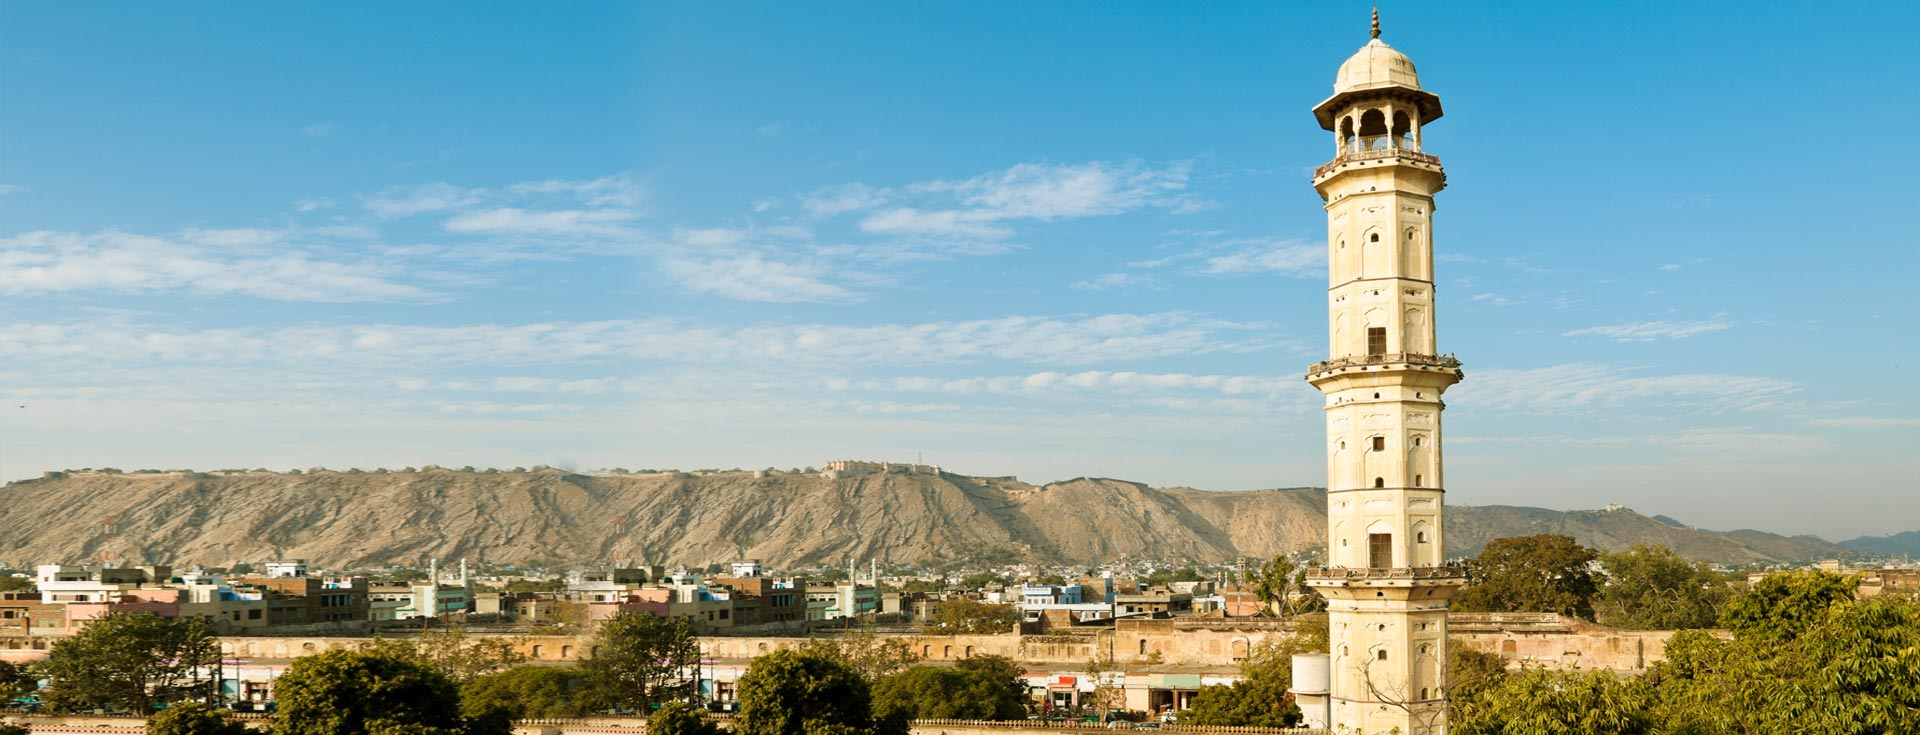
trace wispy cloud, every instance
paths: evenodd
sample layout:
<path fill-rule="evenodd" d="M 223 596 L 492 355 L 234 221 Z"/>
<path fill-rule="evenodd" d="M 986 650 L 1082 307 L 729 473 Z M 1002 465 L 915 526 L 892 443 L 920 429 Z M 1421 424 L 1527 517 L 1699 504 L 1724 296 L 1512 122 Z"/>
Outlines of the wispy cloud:
<path fill-rule="evenodd" d="M 1813 426 L 1843 428 L 1913 428 L 1920 427 L 1920 418 L 1858 417 L 1834 417 L 1809 420 L 1807 423 Z"/>
<path fill-rule="evenodd" d="M 801 207 L 814 217 L 827 218 L 847 213 L 871 209 L 882 205 L 888 198 L 890 192 L 857 183 L 824 188 L 800 197 Z"/>
<path fill-rule="evenodd" d="M 235 294 L 275 300 L 337 302 L 368 301 L 418 301 L 436 297 L 433 292 L 395 280 L 385 270 L 372 264 L 326 260 L 291 248 L 257 249 L 261 245 L 279 242 L 285 234 L 278 231 L 245 229 L 237 230 L 189 230 L 178 240 L 114 231 L 89 234 L 38 231 L 0 240 L 0 293 L 13 294 L 91 292 L 130 293 L 181 291 L 213 295 Z"/>
<path fill-rule="evenodd" d="M 1568 364 L 1535 369 L 1495 369 L 1475 372 L 1471 379 L 1454 390 L 1455 404 L 1496 411 L 1541 415 L 1572 414 L 1631 406 L 1671 410 L 1740 411 L 1778 408 L 1788 405 L 1801 389 L 1797 383 L 1773 378 L 1715 373 L 1640 375 L 1638 371 L 1606 365 Z"/>
<path fill-rule="evenodd" d="M 328 122 L 313 124 L 301 127 L 298 131 L 303 135 L 310 138 L 331 138 L 335 136 L 341 126 L 337 123 Z"/>
<path fill-rule="evenodd" d="M 935 180 L 910 185 L 886 198 L 908 202 L 868 215 L 861 223 L 861 229 L 871 233 L 957 238 L 1003 239 L 1012 235 L 1011 222 L 1022 220 L 1044 221 L 1113 215 L 1148 207 L 1174 209 L 1193 204 L 1195 198 L 1185 193 L 1189 175 L 1184 164 L 1157 169 L 1136 163 L 1120 164 L 1095 162 L 1069 165 L 1024 164 L 958 181 Z M 820 199 L 825 203 L 848 202 L 845 191 L 838 197 Z M 876 194 L 871 189 L 852 193 Z"/>
<path fill-rule="evenodd" d="M 630 232 L 621 225 L 635 218 L 635 213 L 617 209 L 595 210 L 564 210 L 534 211 L 512 207 L 505 207 L 462 213 L 447 220 L 444 226 L 448 231 L 457 233 L 571 235 L 620 235 Z"/>
<path fill-rule="evenodd" d="M 1563 332 L 1561 336 L 1574 337 L 1600 337 L 1619 342 L 1638 342 L 1682 339 L 1729 329 L 1735 324 L 1722 314 L 1716 314 L 1712 319 L 1692 321 L 1655 320 L 1624 324 L 1590 327 Z"/>
<path fill-rule="evenodd" d="M 707 259 L 669 258 L 665 263 L 665 271 L 679 285 L 695 292 L 708 293 L 743 301 L 779 303 L 811 302 L 816 303 L 848 303 L 860 300 L 859 294 L 842 286 L 827 282 L 825 269 L 811 264 L 772 260 L 759 254 L 742 255 Z"/>
<path fill-rule="evenodd" d="M 1086 291 L 1103 291 L 1119 289 L 1158 289 L 1159 285 L 1153 277 L 1144 275 L 1118 272 L 1105 274 L 1070 284 L 1071 289 Z"/>
<path fill-rule="evenodd" d="M 0 183 L 0 196 L 6 196 L 21 193 L 27 191 L 26 187 L 14 184 Z"/>
<path fill-rule="evenodd" d="M 483 189 L 468 189 L 445 183 L 432 183 L 417 186 L 389 188 L 366 198 L 364 202 L 366 208 L 383 217 L 402 217 L 431 212 L 443 211 L 477 205 L 483 200 L 487 192 Z"/>
<path fill-rule="evenodd" d="M 1225 322 L 1182 313 L 1064 317 L 1017 316 L 985 320 L 849 326 L 818 324 L 770 324 L 723 329 L 666 319 L 445 326 L 379 324 L 183 331 L 110 319 L 63 323 L 16 323 L 0 328 L 0 357 L 41 359 L 72 358 L 102 364 L 129 362 L 150 367 L 155 360 L 236 365 L 262 362 L 340 368 L 418 368 L 430 365 L 592 364 L 596 362 L 640 360 L 699 365 L 833 366 L 965 364 L 989 359 L 1046 365 L 1079 365 L 1225 352 L 1253 352 L 1272 347 L 1260 325 Z"/>
<path fill-rule="evenodd" d="M 1325 274 L 1326 252 L 1325 246 L 1308 244 L 1298 240 L 1244 243 L 1234 252 L 1207 258 L 1203 272 L 1210 274 L 1278 273 L 1301 277 Z"/>

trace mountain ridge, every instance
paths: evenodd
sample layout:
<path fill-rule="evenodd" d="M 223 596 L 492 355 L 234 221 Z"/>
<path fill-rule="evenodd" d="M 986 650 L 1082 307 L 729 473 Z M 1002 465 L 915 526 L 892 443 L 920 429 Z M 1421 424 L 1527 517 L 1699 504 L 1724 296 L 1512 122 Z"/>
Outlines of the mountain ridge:
<path fill-rule="evenodd" d="M 16 565 L 100 559 L 103 517 L 115 516 L 115 558 L 130 563 L 206 564 L 302 557 L 323 568 L 351 568 L 458 558 L 505 564 L 574 565 L 621 557 L 641 562 L 697 565 L 754 557 L 778 567 L 836 566 L 855 559 L 930 566 L 1027 561 L 1075 565 L 1127 559 L 1209 563 L 1312 549 L 1325 543 L 1325 493 L 1315 488 L 1210 491 L 1088 476 L 1033 486 L 1011 477 L 970 477 L 918 466 L 883 466 L 879 471 L 576 474 L 548 468 L 498 473 L 432 468 L 409 472 L 56 473 L 0 488 L 0 560 Z M 1494 505 L 1448 507 L 1448 554 L 1470 556 L 1495 537 L 1563 532 L 1606 551 L 1643 543 L 1664 543 L 1689 558 L 1726 563 L 1795 562 L 1845 555 L 1846 549 L 1823 540 L 1746 530 L 1721 533 L 1680 527 L 1621 508 L 1586 512 Z"/>

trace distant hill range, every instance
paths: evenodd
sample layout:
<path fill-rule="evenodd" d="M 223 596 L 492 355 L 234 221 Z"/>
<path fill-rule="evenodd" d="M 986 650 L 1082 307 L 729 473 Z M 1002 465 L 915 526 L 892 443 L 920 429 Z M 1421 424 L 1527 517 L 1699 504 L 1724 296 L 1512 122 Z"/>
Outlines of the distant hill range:
<path fill-rule="evenodd" d="M 1122 480 L 1083 478 L 1035 486 L 1007 477 L 968 477 L 921 466 L 834 463 L 824 472 L 734 472 L 583 475 L 548 469 L 497 473 L 432 469 L 404 472 L 51 473 L 44 479 L 13 483 L 0 490 L 0 561 L 12 564 L 97 561 L 107 542 L 116 561 L 223 566 L 238 561 L 301 558 L 334 569 L 422 563 L 429 558 L 510 564 L 572 565 L 610 560 L 693 565 L 754 557 L 776 567 L 830 566 L 865 560 L 921 565 L 1030 561 L 1079 565 L 1126 559 L 1213 562 L 1309 549 L 1325 543 L 1325 495 L 1314 488 L 1226 491 L 1152 487 Z M 1607 551 L 1642 543 L 1666 544 L 1689 558 L 1724 562 L 1795 562 L 1846 555 L 1847 549 L 1817 538 L 1750 531 L 1710 532 L 1643 516 L 1629 510 L 1563 511 L 1511 506 L 1453 506 L 1447 515 L 1449 554 L 1472 555 L 1494 538 L 1550 532 L 1568 534 Z M 115 536 L 103 542 L 102 525 L 112 515 Z"/>
<path fill-rule="evenodd" d="M 1920 556 L 1920 531 L 1910 531 L 1888 536 L 1863 536 L 1851 540 L 1840 542 L 1840 546 L 1858 553 L 1878 557 L 1911 557 Z"/>

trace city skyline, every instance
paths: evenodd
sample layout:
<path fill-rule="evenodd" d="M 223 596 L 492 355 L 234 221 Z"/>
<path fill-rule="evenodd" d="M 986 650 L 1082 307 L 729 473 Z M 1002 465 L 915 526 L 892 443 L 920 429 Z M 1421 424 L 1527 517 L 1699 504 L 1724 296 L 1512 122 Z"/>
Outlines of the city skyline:
<path fill-rule="evenodd" d="M 1306 108 L 1329 95 L 1333 65 L 1366 42 L 1366 6 L 1210 8 L 1206 17 L 1101 5 L 724 9 L 582 5 L 551 9 L 440 5 L 222 9 L 222 13 L 18 4 L 0 6 L 0 481 L 67 467 L 808 466 L 834 459 L 924 460 L 960 472 L 1046 480 L 1091 475 L 1219 489 L 1321 485 L 1325 475 L 1319 394 L 1299 376 L 1325 349 L 1325 226 L 1308 175 L 1334 153 Z M 1897 48 L 1857 41 L 1856 28 L 1899 25 L 1912 7 L 1824 11 L 1711 7 L 1495 11 L 1391 3 L 1381 9 L 1385 39 L 1421 64 L 1422 84 L 1446 95 L 1448 119 L 1427 137 L 1456 183 L 1436 209 L 1439 350 L 1466 361 L 1447 422 L 1450 502 L 1588 508 L 1617 502 L 1698 525 L 1848 537 L 1916 529 L 1899 508 L 1918 463 L 1903 448 L 1920 430 L 1914 397 L 1832 384 L 1828 367 L 1845 358 L 1855 383 L 1899 385 L 1916 357 L 1896 336 L 1912 313 L 1897 279 L 1917 257 L 1881 212 L 1899 212 L 1897 178 L 1915 154 L 1852 130 L 1913 111 Z M 1891 240 L 1862 259 L 1835 255 L 1844 243 Z"/>

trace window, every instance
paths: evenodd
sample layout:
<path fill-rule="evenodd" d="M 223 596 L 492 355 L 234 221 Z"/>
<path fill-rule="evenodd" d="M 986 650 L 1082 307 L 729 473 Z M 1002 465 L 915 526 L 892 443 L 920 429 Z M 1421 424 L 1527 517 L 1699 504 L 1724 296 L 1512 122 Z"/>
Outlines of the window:
<path fill-rule="evenodd" d="M 1392 539 L 1391 534 L 1369 534 L 1369 568 L 1382 569 L 1392 567 Z"/>
<path fill-rule="evenodd" d="M 1380 240 L 1379 234 L 1376 232 L 1370 234 L 1370 242 L 1379 242 Z"/>
<path fill-rule="evenodd" d="M 1368 347 L 1368 355 L 1381 355 L 1386 353 L 1387 346 L 1386 331 L 1385 327 L 1369 327 L 1367 331 Z"/>
<path fill-rule="evenodd" d="M 1385 451 L 1385 438 L 1382 436 L 1375 436 L 1371 438 L 1372 450 L 1378 452 Z"/>
<path fill-rule="evenodd" d="M 1422 475 L 1416 474 L 1414 478 L 1413 486 L 1417 487 L 1422 486 Z"/>
<path fill-rule="evenodd" d="M 1384 488 L 1385 486 L 1383 477 L 1376 477 L 1374 483 L 1374 488 Z"/>
<path fill-rule="evenodd" d="M 257 609 L 248 610 L 248 619 L 261 619 L 262 615 L 262 611 Z"/>
<path fill-rule="evenodd" d="M 1377 660 L 1382 661 L 1388 660 L 1388 655 L 1386 649 L 1381 649 L 1376 652 L 1376 656 Z"/>
<path fill-rule="evenodd" d="M 1422 531 L 1416 533 L 1416 543 L 1427 543 L 1427 536 L 1426 532 Z"/>
<path fill-rule="evenodd" d="M 1148 643 L 1144 638 L 1138 642 L 1138 654 L 1143 656 L 1147 654 L 1147 649 Z"/>

